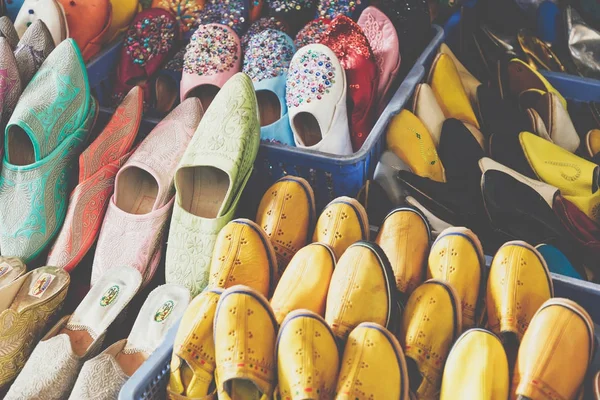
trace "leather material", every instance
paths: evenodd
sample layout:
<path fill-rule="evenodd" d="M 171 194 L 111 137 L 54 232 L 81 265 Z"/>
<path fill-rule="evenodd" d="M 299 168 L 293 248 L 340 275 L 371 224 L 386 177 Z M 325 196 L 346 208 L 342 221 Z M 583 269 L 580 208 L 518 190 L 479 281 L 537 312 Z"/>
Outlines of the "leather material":
<path fill-rule="evenodd" d="M 267 300 L 260 294 L 245 286 L 239 285 L 230 288 L 222 294 L 217 307 L 214 323 L 215 357 L 216 361 L 217 388 L 220 399 L 230 400 L 232 396 L 231 392 L 236 384 L 239 389 L 244 380 L 250 382 L 256 394 L 255 398 L 270 399 L 273 393 L 277 376 L 275 346 L 277 331 L 277 323 Z M 245 389 L 250 385 L 244 385 Z"/>
<path fill-rule="evenodd" d="M 214 249 L 210 267 L 208 286 L 212 288 L 226 288 L 236 285 L 244 285 L 250 287 L 264 296 L 269 296 L 276 282 L 277 270 L 275 252 L 268 238 L 262 229 L 255 222 L 245 219 L 237 219 L 228 223 L 218 234 Z"/>
<path fill-rule="evenodd" d="M 14 55 L 8 40 L 4 38 L 0 38 L 0 74 L 3 84 L 0 89 L 0 128 L 4 128 L 14 109 L 20 97 L 23 87 L 20 77 L 17 62 Z"/>
<path fill-rule="evenodd" d="M 19 37 L 10 18 L 5 15 L 0 18 L 0 37 L 5 38 L 8 42 L 12 50 L 16 49 L 19 39 Z M 17 1 L 11 1 L 11 3 L 17 3 Z"/>
<path fill-rule="evenodd" d="M 179 395 L 191 398 L 202 398 L 208 394 L 209 388 L 214 379 L 213 377 L 216 367 L 213 323 L 218 301 L 222 292 L 222 289 L 209 289 L 196 296 L 188 306 L 181 320 L 174 343 L 172 356 L 170 364 L 170 375 L 167 390 L 168 395 Z"/>
<path fill-rule="evenodd" d="M 494 134 L 489 141 L 489 157 L 501 164 L 527 177 L 535 180 L 539 179 L 534 171 L 522 146 L 519 137 L 520 134 L 514 135 L 500 135 Z M 548 142 L 544 139 L 539 139 L 543 141 Z"/>
<path fill-rule="evenodd" d="M 313 243 L 304 247 L 297 252 L 288 265 L 275 289 L 270 303 L 273 309 L 277 322 L 281 324 L 288 314 L 295 310 L 304 309 L 324 316 L 326 300 L 331 278 L 336 264 L 336 260 L 332 250 L 327 245 L 320 243 Z"/>
<path fill-rule="evenodd" d="M 544 123 L 544 129 L 538 135 L 573 153 L 579 148 L 580 143 L 580 139 L 569 115 L 566 109 L 562 105 L 558 96 L 552 93 L 545 93 L 539 100 L 536 105 L 535 109 Z"/>
<path fill-rule="evenodd" d="M 21 84 L 23 88 L 30 82 L 34 75 L 40 68 L 42 64 L 55 48 L 54 42 L 50 32 L 43 21 L 39 20 L 32 23 L 28 29 L 24 33 L 16 47 L 14 53 L 21 79 Z"/>
<path fill-rule="evenodd" d="M 431 236 L 429 225 L 424 216 L 414 208 L 399 208 L 392 211 L 385 219 L 379 230 L 376 242 L 382 249 L 390 262 L 395 278 L 396 287 L 399 292 L 407 297 L 424 281 Z"/>
<path fill-rule="evenodd" d="M 360 240 L 368 240 L 369 236 L 369 224 L 367 214 L 364 208 L 357 200 L 347 197 L 339 197 L 328 204 L 319 217 L 316 224 L 313 236 L 313 242 L 320 242 L 329 246 L 333 251 L 338 260 L 350 245 Z"/>
<path fill-rule="evenodd" d="M 586 149 L 589 157 L 593 157 L 600 153 L 600 129 L 591 129 L 586 135 Z"/>
<path fill-rule="evenodd" d="M 574 268 L 571 262 L 559 249 L 551 245 L 545 244 L 536 245 L 536 249 L 544 259 L 548 267 L 548 270 L 552 273 L 558 274 L 582 280 L 585 280 L 581 274 Z"/>
<path fill-rule="evenodd" d="M 292 257 L 310 241 L 316 218 L 314 193 L 311 186 L 303 178 L 292 176 L 287 176 L 280 179 L 266 191 L 262 198 L 258 208 L 255 221 L 262 228 L 269 238 L 276 252 L 278 267 L 278 276 L 281 276 Z"/>
<path fill-rule="evenodd" d="M 551 48 L 543 41 L 537 37 L 532 35 L 525 29 L 520 29 L 517 38 L 521 49 L 526 56 L 527 60 L 532 67 L 557 72 L 566 72 L 565 66 L 561 62 Z"/>
<path fill-rule="evenodd" d="M 554 296 L 552 280 L 545 260 L 534 247 L 523 241 L 514 241 L 507 243 L 500 248 L 493 259 L 489 273 L 486 301 L 487 306 L 488 326 L 490 330 L 501 337 L 512 335 L 520 342 L 528 327 L 533 316 L 544 302 Z"/>
<path fill-rule="evenodd" d="M 141 9 L 139 0 L 110 0 L 112 11 L 112 17 L 107 31 L 105 35 L 106 43 L 113 42 L 118 36 L 126 31 L 134 17 Z"/>
<path fill-rule="evenodd" d="M 457 398 L 472 399 L 505 400 L 509 395 L 509 369 L 507 357 L 501 341 L 492 333 L 483 329 L 471 329 L 458 338 L 452 348 L 445 364 L 441 390 L 440 400 L 448 400 Z"/>
<path fill-rule="evenodd" d="M 462 330 L 460 301 L 456 293 L 450 284 L 437 280 L 428 280 L 420 286 L 411 294 L 402 315 L 399 338 L 408 361 L 409 374 L 411 378 L 411 391 L 416 399 L 430 399 L 438 396 L 442 382 L 443 367 L 453 342 L 457 339 Z"/>
<path fill-rule="evenodd" d="M 5 0 L 3 0 L 3 6 L 5 13 L 5 15 L 9 17 L 11 21 L 15 21 L 16 16 L 18 15 L 19 11 L 22 6 L 24 2 L 24 0 L 12 0 L 9 2 Z"/>
<path fill-rule="evenodd" d="M 362 322 L 375 322 L 395 332 L 396 320 L 398 314 L 397 293 L 394 281 L 393 271 L 383 250 L 376 244 L 364 241 L 359 241 L 350 246 L 339 260 L 332 276 L 326 302 L 325 319 L 338 339 L 345 340 L 353 329 Z"/>
<path fill-rule="evenodd" d="M 479 102 L 477 92 L 481 82 L 470 73 L 469 71 L 461 62 L 452 51 L 445 43 L 441 43 L 439 50 L 439 53 L 448 55 L 452 60 L 458 72 L 461 81 L 467 95 L 474 110 L 478 109 L 478 104 Z"/>
<path fill-rule="evenodd" d="M 580 14 L 571 6 L 566 6 L 563 12 L 564 27 L 569 52 L 572 60 L 576 67 L 579 74 L 591 78 L 600 79 L 600 64 L 599 60 L 600 54 L 600 31 L 587 24 Z"/>
<path fill-rule="evenodd" d="M 479 160 L 486 155 L 483 149 L 483 138 L 477 130 L 476 134 L 476 138 L 464 123 L 456 119 L 447 119 L 443 125 L 438 151 L 439 156 L 444 166 L 447 181 L 462 182 L 479 182 L 481 175 L 478 165 Z"/>
<path fill-rule="evenodd" d="M 425 178 L 429 178 L 438 182 L 445 182 L 446 180 L 444 167 L 439 159 L 434 140 L 424 124 L 413 114 L 407 110 L 403 110 L 391 119 L 387 129 L 386 138 L 387 148 L 391 150 L 416 174 Z"/>
<path fill-rule="evenodd" d="M 375 180 L 367 180 L 361 188 L 355 198 L 362 204 L 366 211 L 371 225 L 379 227 L 383 222 L 384 219 L 388 212 L 394 208 L 394 206 L 390 200 L 386 192 L 380 184 Z"/>
<path fill-rule="evenodd" d="M 331 329 L 320 315 L 304 310 L 298 310 L 289 314 L 282 323 L 277 338 L 276 350 L 278 379 L 278 391 L 281 398 L 293 400 L 315 400 L 323 398 L 334 398 L 337 380 L 340 357 L 335 338 Z"/>
<path fill-rule="evenodd" d="M 20 258 L 14 257 L 4 257 L 0 256 L 0 289 L 10 284 L 19 278 L 27 272 L 27 267 Z"/>
<path fill-rule="evenodd" d="M 519 108 L 517 102 L 503 99 L 497 89 L 484 85 L 480 85 L 477 90 L 478 108 L 477 112 L 481 122 L 482 127 L 481 131 L 488 139 L 492 136 L 516 136 L 522 131 L 530 129 L 530 123 L 526 116 Z"/>
<path fill-rule="evenodd" d="M 58 0 L 62 5 L 66 18 L 67 25 L 69 29 L 69 37 L 74 39 L 80 48 L 85 61 L 88 60 L 100 51 L 103 45 L 108 39 L 107 34 L 111 24 L 112 16 L 112 9 L 111 0 L 76 1 L 66 0 Z"/>
<path fill-rule="evenodd" d="M 566 111 L 567 109 L 567 103 L 563 96 L 537 71 L 533 69 L 520 59 L 514 58 L 508 64 L 508 81 L 510 90 L 513 96 L 517 96 L 529 89 L 537 89 L 545 92 L 549 92 L 555 94 Z"/>
<path fill-rule="evenodd" d="M 420 211 L 425 217 L 431 229 L 431 234 L 433 239 L 437 238 L 445 229 L 452 227 L 452 225 L 447 222 L 440 219 L 411 196 L 406 196 L 406 204 Z"/>
<path fill-rule="evenodd" d="M 45 23 L 53 38 L 56 47 L 63 41 L 69 37 L 69 28 L 64 10 L 59 0 L 25 0 L 19 12 L 14 21 L 14 25 L 19 37 L 22 37 L 30 25 L 32 25 L 35 21 L 40 20 Z"/>
<path fill-rule="evenodd" d="M 521 396 L 528 398 L 552 398 L 573 399 L 577 398 L 582 386 L 587 369 L 591 361 L 594 349 L 594 324 L 586 311 L 576 303 L 570 300 L 559 298 L 554 298 L 545 302 L 534 316 L 523 338 L 518 354 L 511 387 L 511 399 Z M 577 361 L 569 364 L 569 368 L 565 368 L 567 360 Z"/>
<path fill-rule="evenodd" d="M 442 127 L 446 118 L 438 103 L 434 93 L 430 86 L 426 83 L 416 85 L 413 101 L 413 112 L 426 127 L 430 134 L 436 147 L 438 147 L 442 131 Z"/>
<path fill-rule="evenodd" d="M 450 228 L 441 233 L 431 247 L 426 275 L 428 279 L 438 279 L 451 285 L 455 290 L 461 305 L 462 325 L 463 329 L 469 329 L 477 324 L 484 310 L 482 298 L 485 286 L 486 276 L 484 257 L 482 246 L 477 236 L 470 229 L 459 227 L 461 228 Z"/>
<path fill-rule="evenodd" d="M 350 400 L 360 398 L 390 398 L 402 400 L 409 400 L 409 381 L 405 356 L 398 341 L 388 329 L 376 323 L 365 322 L 357 326 L 350 334 L 344 350 L 337 386 L 337 400 Z M 381 382 L 387 382 L 383 386 Z"/>

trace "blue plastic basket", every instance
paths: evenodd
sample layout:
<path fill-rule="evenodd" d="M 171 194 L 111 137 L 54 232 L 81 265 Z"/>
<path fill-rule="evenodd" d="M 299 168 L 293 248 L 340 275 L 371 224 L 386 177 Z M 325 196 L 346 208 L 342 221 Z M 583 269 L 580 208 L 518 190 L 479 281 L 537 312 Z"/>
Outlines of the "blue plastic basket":
<path fill-rule="evenodd" d="M 255 164 L 255 173 L 249 185 L 253 193 L 261 193 L 270 185 L 282 176 L 289 174 L 304 177 L 314 189 L 318 208 L 322 208 L 334 198 L 345 195 L 355 196 L 368 178 L 372 177 L 377 162 L 385 146 L 385 133 L 389 120 L 400 111 L 412 96 L 415 86 L 422 78 L 424 71 L 423 66 L 431 61 L 443 39 L 443 29 L 438 26 L 433 26 L 432 40 L 424 51 L 399 87 L 382 113 L 363 146 L 359 151 L 349 156 L 337 156 L 320 152 L 270 143 L 262 143 Z M 120 44 L 115 44 L 104 51 L 102 55 L 88 66 L 90 85 L 101 106 L 106 107 L 109 101 L 112 85 L 110 76 L 118 60 Z M 143 124 L 140 130 L 142 134 L 147 133 L 159 120 L 155 118 L 144 118 Z M 106 120 L 112 113 L 111 109 L 101 107 L 100 120 Z"/>

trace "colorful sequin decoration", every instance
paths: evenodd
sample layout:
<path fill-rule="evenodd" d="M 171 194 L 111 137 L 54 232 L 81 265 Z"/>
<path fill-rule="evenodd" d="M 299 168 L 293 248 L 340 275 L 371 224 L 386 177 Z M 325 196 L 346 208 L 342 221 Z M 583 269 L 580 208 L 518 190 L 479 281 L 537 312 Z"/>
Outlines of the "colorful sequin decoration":
<path fill-rule="evenodd" d="M 272 11 L 276 13 L 280 13 L 297 12 L 309 9 L 314 6 L 314 0 L 269 0 L 269 6 Z"/>
<path fill-rule="evenodd" d="M 182 32 L 186 32 L 195 26 L 196 20 L 201 9 L 201 8 L 198 4 L 197 0 L 161 0 L 158 5 L 159 7 L 168 11 L 175 16 Z"/>
<path fill-rule="evenodd" d="M 295 51 L 291 38 L 284 33 L 274 30 L 269 29 L 252 37 L 249 43 L 244 59 L 243 71 L 256 83 L 266 79 L 270 79 L 287 73 L 288 68 Z"/>
<path fill-rule="evenodd" d="M 142 66 L 158 54 L 167 53 L 172 47 L 175 37 L 175 28 L 171 20 L 166 15 L 159 15 L 161 16 L 143 18 L 131 25 L 127 33 L 126 46 L 126 52 L 132 59 L 134 64 Z"/>
<path fill-rule="evenodd" d="M 333 19 L 339 15 L 343 15 L 351 17 L 354 12 L 357 8 L 361 6 L 363 0 L 321 0 L 318 5 L 317 14 L 319 17 L 323 17 Z"/>
<path fill-rule="evenodd" d="M 183 63 L 184 57 L 186 53 L 186 47 L 184 47 L 178 51 L 167 63 L 163 69 L 178 72 L 182 72 L 183 68 Z"/>
<path fill-rule="evenodd" d="M 286 102 L 288 107 L 298 107 L 316 100 L 321 100 L 323 96 L 329 93 L 331 88 L 335 83 L 336 73 L 336 69 L 329 56 L 320 51 L 312 49 L 308 50 L 296 56 L 290 66 L 288 73 L 288 78 L 286 84 Z"/>
<path fill-rule="evenodd" d="M 299 49 L 307 45 L 316 43 L 320 43 L 326 32 L 329 27 L 331 20 L 324 18 L 320 18 L 310 22 L 303 28 L 298 32 L 294 41 L 297 49 Z"/>
<path fill-rule="evenodd" d="M 223 26 L 215 25 L 206 25 L 197 29 L 186 49 L 184 60 L 184 72 L 189 74 L 204 75 L 211 75 L 223 72 L 233 68 L 240 55 L 240 48 L 235 36 L 230 30 Z"/>
<path fill-rule="evenodd" d="M 204 8 L 201 12 L 196 21 L 196 26 L 207 25 L 205 24 L 216 23 L 228 26 L 234 30 L 239 35 L 241 35 L 247 27 L 249 20 L 249 12 L 243 0 L 211 0 L 206 2 Z"/>
<path fill-rule="evenodd" d="M 253 23 L 242 37 L 241 40 L 242 51 L 245 52 L 248 45 L 248 43 L 253 36 L 263 31 L 268 29 L 272 29 L 287 33 L 288 33 L 288 29 L 286 25 L 278 19 L 274 17 L 263 17 Z"/>

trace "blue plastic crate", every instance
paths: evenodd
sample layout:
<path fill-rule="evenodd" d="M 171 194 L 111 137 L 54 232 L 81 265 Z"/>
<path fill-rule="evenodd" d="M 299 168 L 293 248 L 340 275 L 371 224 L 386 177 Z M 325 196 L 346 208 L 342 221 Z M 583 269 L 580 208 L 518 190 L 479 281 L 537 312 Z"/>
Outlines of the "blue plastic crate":
<path fill-rule="evenodd" d="M 262 143 L 255 164 L 255 172 L 248 186 L 255 195 L 262 194 L 267 187 L 283 176 L 289 174 L 304 177 L 313 187 L 318 208 L 322 208 L 334 198 L 345 195 L 355 196 L 363 185 L 372 175 L 385 145 L 385 132 L 390 119 L 399 112 L 410 99 L 417 83 L 422 79 L 424 72 L 423 66 L 430 63 L 443 39 L 443 28 L 433 25 L 431 41 L 394 94 L 379 118 L 362 148 L 357 152 L 349 156 L 337 156 L 325 153 L 271 143 Z M 112 84 L 110 76 L 118 60 L 120 44 L 115 44 L 104 51 L 102 56 L 93 61 L 88 67 L 90 86 L 101 107 L 100 121 L 108 120 L 113 110 L 108 107 Z M 139 132 L 146 135 L 157 122 L 158 118 L 145 117 Z"/>

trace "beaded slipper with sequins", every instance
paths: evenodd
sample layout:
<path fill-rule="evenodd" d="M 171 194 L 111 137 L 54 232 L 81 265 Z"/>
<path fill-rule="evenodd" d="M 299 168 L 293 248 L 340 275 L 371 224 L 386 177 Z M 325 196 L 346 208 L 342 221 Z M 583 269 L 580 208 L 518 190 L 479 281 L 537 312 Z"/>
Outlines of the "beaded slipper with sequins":
<path fill-rule="evenodd" d="M 0 37 L 6 38 L 10 45 L 13 50 L 15 49 L 19 40 L 19 36 L 14 27 L 13 23 L 7 15 L 0 17 Z"/>
<path fill-rule="evenodd" d="M 18 44 L 14 52 L 23 88 L 27 86 L 35 74 L 39 69 L 45 60 L 55 48 L 54 42 L 50 32 L 43 21 L 37 20 L 27 29 Z"/>
<path fill-rule="evenodd" d="M 357 20 L 358 17 L 368 5 L 369 1 L 367 0 L 339 0 L 335 1 L 329 0 L 318 0 L 317 7 L 316 17 L 324 17 L 332 20 L 341 15 Z"/>
<path fill-rule="evenodd" d="M 261 140 L 283 143 L 294 147 L 294 139 L 289 120 L 285 94 L 287 74 L 289 64 L 295 52 L 295 47 L 291 38 L 283 32 L 267 29 L 251 38 L 244 56 L 243 72 L 252 79 L 257 97 L 260 115 L 261 131 Z"/>
<path fill-rule="evenodd" d="M 294 42 L 298 50 L 299 49 L 310 44 L 320 43 L 329 27 L 331 20 L 327 18 L 319 18 L 311 21 L 300 30 L 296 35 Z"/>
<path fill-rule="evenodd" d="M 197 15 L 195 22 L 195 27 L 190 30 L 192 32 L 204 25 L 213 24 L 218 24 L 226 26 L 233 30 L 239 37 L 245 32 L 251 21 L 250 17 L 251 7 L 248 0 L 206 0 L 203 8 Z M 253 4 L 259 0 L 252 0 Z"/>
<path fill-rule="evenodd" d="M 69 398 L 73 400 L 85 399 L 90 400 L 113 400 L 117 398 L 122 387 L 135 372 L 141 366 L 163 341 L 168 331 L 182 316 L 190 301 L 190 295 L 188 290 L 178 285 L 168 285 L 160 285 L 149 294 L 138 314 L 131 331 L 128 337 L 113 344 L 97 356 L 85 362 L 82 367 Z"/>
<path fill-rule="evenodd" d="M 286 23 L 275 17 L 263 17 L 254 22 L 248 29 L 241 38 L 242 53 L 245 54 L 248 44 L 251 38 L 267 29 L 278 31 L 289 34 L 289 28 Z"/>
<path fill-rule="evenodd" d="M 14 26 L 20 38 L 34 21 L 40 20 L 44 22 L 51 34 L 56 46 L 69 37 L 69 28 L 63 7 L 59 0 L 25 0 L 15 20 Z"/>
<path fill-rule="evenodd" d="M 270 15 L 280 18 L 290 24 L 291 30 L 295 32 L 308 20 L 313 17 L 316 9 L 316 0 L 267 0 Z"/>
<path fill-rule="evenodd" d="M 152 278 L 160 261 L 164 245 L 166 230 L 174 200 L 173 193 L 173 181 L 177 165 L 189 144 L 195 130 L 204 114 L 198 99 L 189 99 L 178 106 L 153 129 L 118 172 L 115 178 L 115 191 L 109 202 L 99 235 L 91 276 L 92 286 L 107 271 L 118 265 L 126 265 L 136 268 L 142 275 L 146 285 Z"/>
<path fill-rule="evenodd" d="M 60 267 L 70 271 L 76 267 L 96 241 L 109 201 L 114 189 L 115 176 L 122 165 L 127 161 L 131 147 L 136 137 L 141 120 L 143 108 L 143 94 L 141 88 L 136 87 L 130 91 L 98 138 L 79 156 L 79 183 L 71 194 L 65 221 L 49 254 L 47 264 Z"/>

